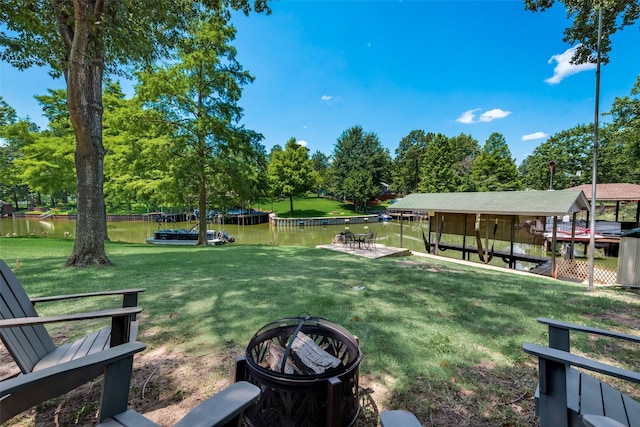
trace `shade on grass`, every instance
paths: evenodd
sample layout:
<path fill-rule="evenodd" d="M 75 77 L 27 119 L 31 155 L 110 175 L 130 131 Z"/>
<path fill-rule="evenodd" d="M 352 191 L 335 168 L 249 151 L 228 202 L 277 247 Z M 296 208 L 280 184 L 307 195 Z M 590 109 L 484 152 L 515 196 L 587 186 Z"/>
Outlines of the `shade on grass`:
<path fill-rule="evenodd" d="M 279 318 L 307 314 L 329 318 L 359 337 L 364 356 L 360 374 L 384 383 L 391 392 L 384 406 L 413 410 L 424 424 L 457 421 L 457 425 L 534 425 L 532 399 L 536 379 L 535 362 L 521 350 L 522 342 L 546 343 L 546 329 L 535 322 L 536 317 L 548 317 L 631 332 L 621 320 L 637 316 L 640 300 L 638 294 L 611 287 L 589 293 L 584 285 L 483 269 L 415 256 L 372 260 L 320 249 L 270 246 L 170 247 L 106 243 L 107 252 L 115 267 L 108 268 L 62 269 L 73 243 L 65 240 L 0 238 L 0 255 L 15 271 L 31 297 L 130 287 L 148 288 L 139 300 L 144 309 L 141 336 L 151 349 L 166 344 L 178 351 L 200 357 L 219 348 L 231 348 L 240 355 L 253 334 L 263 325 Z M 37 307 L 41 315 L 105 308 L 101 301 L 75 302 L 71 305 L 49 304 Z M 637 353 L 620 348 L 619 357 L 631 368 L 639 362 Z M 605 348 L 584 340 L 577 348 L 606 352 Z M 463 408 L 466 416 L 457 420 Z M 85 331 L 73 330 L 78 336 Z"/>

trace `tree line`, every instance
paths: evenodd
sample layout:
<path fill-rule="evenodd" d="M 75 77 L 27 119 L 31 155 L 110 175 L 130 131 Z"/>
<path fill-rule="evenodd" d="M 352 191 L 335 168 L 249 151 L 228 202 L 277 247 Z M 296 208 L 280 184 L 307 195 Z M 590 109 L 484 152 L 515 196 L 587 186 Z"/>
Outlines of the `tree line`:
<path fill-rule="evenodd" d="M 108 81 L 104 88 L 105 201 L 110 207 L 144 204 L 148 206 L 195 206 L 202 212 L 212 208 L 249 207 L 262 197 L 289 197 L 293 213 L 293 198 L 311 191 L 353 201 L 357 211 L 363 211 L 368 200 L 376 196 L 384 185 L 401 196 L 415 192 L 495 191 L 560 189 L 590 183 L 592 175 L 593 125 L 578 125 L 553 135 L 540 145 L 517 166 L 503 135 L 493 132 L 482 146 L 469 134 L 452 136 L 412 129 L 400 142 L 392 156 L 375 133 L 354 124 L 337 138 L 332 153 L 312 152 L 293 137 L 282 145 L 277 144 L 267 153 L 258 133 L 239 127 L 224 127 L 219 122 L 227 118 L 201 112 L 196 108 L 212 96 L 199 90 L 202 97 L 181 106 L 176 99 L 192 99 L 179 94 L 176 87 L 189 91 L 204 83 L 194 80 L 175 82 L 175 87 L 168 87 L 171 70 L 161 69 L 141 75 L 134 98 L 127 99 L 118 83 Z M 0 149 L 0 198 L 16 203 L 34 193 L 47 195 L 51 205 L 75 196 L 76 180 L 74 162 L 75 140 L 67 109 L 65 90 L 50 90 L 48 94 L 36 97 L 49 121 L 48 129 L 40 130 L 28 119 L 18 119 L 14 110 L 0 98 L 0 134 L 6 143 Z M 604 114 L 612 119 L 600 129 L 598 151 L 598 183 L 640 183 L 640 76 L 628 96 L 616 98 L 610 111 Z M 172 64 L 181 71 L 185 61 Z M 552 160 L 555 164 L 553 177 L 549 164 Z"/>

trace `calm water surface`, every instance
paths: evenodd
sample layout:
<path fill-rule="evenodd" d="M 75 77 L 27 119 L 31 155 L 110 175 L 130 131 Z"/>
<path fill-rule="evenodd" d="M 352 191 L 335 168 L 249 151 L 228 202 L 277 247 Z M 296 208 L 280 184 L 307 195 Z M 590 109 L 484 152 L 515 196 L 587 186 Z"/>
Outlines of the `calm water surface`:
<path fill-rule="evenodd" d="M 268 224 L 251 225 L 219 224 L 210 224 L 209 229 L 218 229 L 222 228 L 237 239 L 234 244 L 267 244 L 305 246 L 313 247 L 320 244 L 330 244 L 335 235 L 346 229 L 343 225 L 295 227 L 272 227 Z M 48 219 L 44 221 L 34 218 L 0 218 L 0 236 L 26 236 L 33 235 L 42 236 L 44 232 L 49 237 L 63 238 L 67 232 L 71 239 L 75 234 L 75 221 L 64 219 Z M 158 223 L 147 221 L 108 222 L 109 238 L 113 241 L 133 243 L 145 243 L 146 238 L 153 237 L 153 232 L 158 229 Z M 353 224 L 348 227 L 353 233 L 361 233 L 372 231 L 377 233 L 377 241 L 388 246 L 400 247 L 400 223 L 395 221 L 364 224 Z M 428 225 L 415 222 L 403 222 L 403 247 L 415 250 L 424 251 L 424 246 L 422 240 L 422 226 L 427 233 Z M 166 224 L 164 228 L 179 228 L 190 229 L 193 223 L 184 223 Z"/>

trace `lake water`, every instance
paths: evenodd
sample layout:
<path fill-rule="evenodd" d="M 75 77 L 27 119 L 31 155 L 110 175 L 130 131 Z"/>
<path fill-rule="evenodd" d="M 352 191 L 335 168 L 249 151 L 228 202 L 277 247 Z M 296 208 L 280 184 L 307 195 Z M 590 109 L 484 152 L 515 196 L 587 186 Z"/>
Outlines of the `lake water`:
<path fill-rule="evenodd" d="M 303 246 L 312 247 L 322 244 L 329 244 L 337 234 L 345 229 L 345 225 L 278 227 L 272 227 L 268 224 L 250 225 L 220 224 L 210 224 L 208 228 L 213 229 L 218 229 L 222 228 L 236 239 L 234 244 L 269 244 Z M 34 218 L 0 218 L 0 235 L 4 237 L 9 236 L 41 236 L 45 234 L 49 237 L 64 238 L 66 232 L 71 239 L 75 234 L 75 220 L 61 219 L 48 219 L 44 221 Z M 133 243 L 145 243 L 146 238 L 153 237 L 153 232 L 158 229 L 158 223 L 149 221 L 123 221 L 119 222 L 109 222 L 107 226 L 110 240 Z M 400 223 L 396 221 L 361 224 L 353 224 L 348 227 L 353 233 L 362 233 L 371 231 L 377 233 L 377 242 L 389 246 L 400 247 Z M 422 226 L 428 232 L 428 223 L 422 224 L 418 222 L 403 222 L 403 242 L 402 247 L 414 250 L 425 251 L 422 239 Z M 166 224 L 164 228 L 179 228 L 190 229 L 194 223 L 184 223 Z"/>

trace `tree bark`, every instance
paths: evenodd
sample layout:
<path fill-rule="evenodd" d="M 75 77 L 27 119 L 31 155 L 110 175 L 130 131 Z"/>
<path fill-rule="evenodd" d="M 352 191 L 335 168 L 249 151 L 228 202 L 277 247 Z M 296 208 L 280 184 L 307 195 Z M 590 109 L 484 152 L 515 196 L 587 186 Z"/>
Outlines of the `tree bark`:
<path fill-rule="evenodd" d="M 102 32 L 98 24 L 102 16 L 104 4 L 102 0 L 74 1 L 74 28 L 68 28 L 60 21 L 60 29 L 69 49 L 68 67 L 65 73 L 67 85 L 67 106 L 76 137 L 75 161 L 77 181 L 77 209 L 76 236 L 73 251 L 65 265 L 69 266 L 84 267 L 91 264 L 100 265 L 112 265 L 106 255 L 104 243 L 106 236 L 106 220 L 103 189 L 104 179 L 103 163 L 105 152 L 102 139 L 102 83 L 104 67 Z"/>

